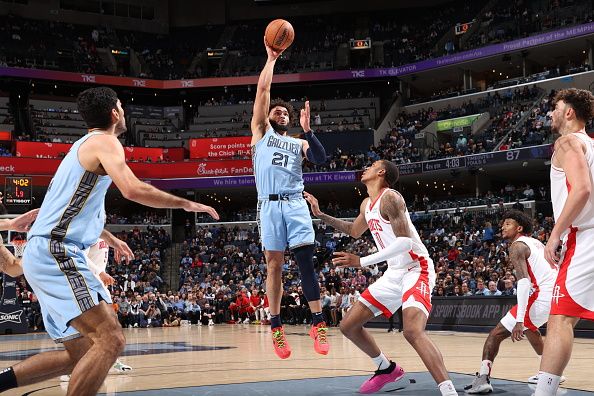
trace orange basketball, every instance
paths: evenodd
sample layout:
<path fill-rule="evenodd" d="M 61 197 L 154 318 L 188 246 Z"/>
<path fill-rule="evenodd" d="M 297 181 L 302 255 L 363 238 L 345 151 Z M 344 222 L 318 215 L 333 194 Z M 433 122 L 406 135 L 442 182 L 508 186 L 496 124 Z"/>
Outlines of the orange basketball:
<path fill-rule="evenodd" d="M 265 34 L 265 40 L 267 45 L 276 51 L 280 51 L 284 50 L 289 47 L 292 43 L 294 39 L 295 34 L 294 30 L 292 26 L 288 21 L 281 19 L 276 19 L 269 23 L 266 29 Z"/>

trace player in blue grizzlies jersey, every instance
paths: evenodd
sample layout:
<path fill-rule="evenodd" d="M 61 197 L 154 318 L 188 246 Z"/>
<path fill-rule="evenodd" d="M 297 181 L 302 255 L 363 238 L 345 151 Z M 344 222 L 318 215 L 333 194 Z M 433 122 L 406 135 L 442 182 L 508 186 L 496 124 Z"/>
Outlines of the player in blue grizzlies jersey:
<path fill-rule="evenodd" d="M 119 253 L 131 258 L 133 254 L 127 245 L 103 229 L 105 218 L 104 204 L 106 191 L 113 181 L 124 197 L 139 203 L 156 208 L 177 208 L 192 212 L 206 212 L 218 220 L 215 209 L 161 191 L 139 180 L 126 164 L 123 147 L 117 137 L 126 131 L 124 111 L 116 94 L 111 88 L 99 87 L 85 90 L 77 98 L 78 109 L 88 128 L 88 134 L 74 143 L 60 165 L 48 189 L 36 220 L 28 234 L 28 241 L 22 261 L 24 274 L 40 302 L 46 330 L 51 338 L 64 344 L 65 349 L 41 353 L 0 372 L 0 391 L 71 373 L 67 395 L 95 395 L 125 345 L 124 335 L 111 306 L 110 296 L 90 268 L 84 250 L 101 237 Z"/>
<path fill-rule="evenodd" d="M 275 352 L 282 360 L 290 356 L 291 351 L 286 339 L 280 317 L 280 308 L 282 293 L 281 275 L 285 251 L 287 247 L 293 252 L 300 271 L 303 290 L 311 310 L 313 323 L 310 334 L 314 341 L 314 348 L 316 352 L 324 355 L 328 353 L 327 328 L 322 312 L 318 279 L 313 263 L 314 243 L 314 232 L 308 206 L 303 196 L 302 160 L 304 156 L 313 163 L 320 164 L 326 161 L 325 150 L 310 128 L 310 115 L 309 102 L 305 102 L 305 108 L 301 110 L 300 122 L 305 134 L 305 140 L 286 136 L 293 117 L 293 109 L 291 105 L 279 99 L 271 103 L 270 92 L 274 66 L 281 52 L 273 50 L 265 44 L 268 58 L 259 78 L 251 123 L 252 137 L 251 142 L 255 177 L 258 196 L 258 221 L 261 239 L 267 264 L 267 276 L 266 287 L 270 308 L 273 344 Z"/>

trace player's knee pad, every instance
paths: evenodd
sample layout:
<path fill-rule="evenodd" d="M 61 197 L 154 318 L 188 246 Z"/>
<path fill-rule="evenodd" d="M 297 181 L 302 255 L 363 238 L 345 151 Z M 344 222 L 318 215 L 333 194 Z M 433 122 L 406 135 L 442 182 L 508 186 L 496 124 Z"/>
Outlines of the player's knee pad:
<path fill-rule="evenodd" d="M 313 262 L 314 245 L 308 245 L 294 249 L 293 252 L 301 274 L 301 283 L 305 297 L 309 303 L 309 301 L 315 301 L 320 299 L 320 290 L 318 280 L 318 276 L 315 270 Z"/>

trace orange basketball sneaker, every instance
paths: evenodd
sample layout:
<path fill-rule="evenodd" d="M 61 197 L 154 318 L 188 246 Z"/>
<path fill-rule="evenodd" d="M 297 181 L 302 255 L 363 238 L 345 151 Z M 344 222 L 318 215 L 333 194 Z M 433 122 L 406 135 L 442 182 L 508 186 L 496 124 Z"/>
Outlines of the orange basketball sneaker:
<path fill-rule="evenodd" d="M 327 332 L 328 328 L 325 322 L 321 322 L 316 325 L 312 325 L 312 327 L 309 334 L 312 339 L 314 339 L 314 349 L 318 354 L 327 355 L 329 351 L 329 344 L 327 338 Z"/>
<path fill-rule="evenodd" d="M 284 327 L 280 326 L 272 329 L 272 338 L 275 352 L 279 358 L 283 359 L 287 359 L 291 353 L 291 349 L 286 339 L 284 331 Z"/>

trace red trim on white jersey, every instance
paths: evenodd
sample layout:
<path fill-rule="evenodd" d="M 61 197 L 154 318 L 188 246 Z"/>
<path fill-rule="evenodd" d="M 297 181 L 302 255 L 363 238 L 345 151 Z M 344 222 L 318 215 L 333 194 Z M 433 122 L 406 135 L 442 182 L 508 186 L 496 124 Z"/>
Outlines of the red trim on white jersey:
<path fill-rule="evenodd" d="M 532 306 L 537 299 L 539 295 L 539 291 L 537 290 L 529 297 L 528 304 L 526 309 L 526 313 L 524 319 L 524 326 L 528 329 L 533 331 L 537 331 L 538 329 L 533 323 L 530 318 L 530 314 L 529 313 Z M 514 305 L 509 312 L 516 320 L 517 314 L 518 305 Z"/>
<path fill-rule="evenodd" d="M 429 271 L 427 259 L 425 257 L 417 255 L 412 250 L 408 253 L 412 259 L 419 262 L 421 269 L 421 273 L 416 284 L 410 289 L 404 292 L 402 301 L 405 302 L 412 296 L 426 308 L 430 314 L 432 308 L 431 299 L 431 293 L 432 291 L 429 287 Z"/>
<path fill-rule="evenodd" d="M 375 204 L 380 200 L 383 195 L 388 189 L 389 188 L 384 188 L 372 203 L 370 200 L 370 203 L 369 210 L 372 210 Z"/>
<path fill-rule="evenodd" d="M 362 299 L 363 298 L 383 313 L 383 315 L 387 317 L 389 319 L 392 315 L 392 314 L 388 308 L 387 308 L 371 295 L 371 294 L 368 288 L 361 295 Z"/>
<path fill-rule="evenodd" d="M 529 248 L 530 254 L 526 261 L 527 269 L 531 284 L 531 286 L 535 293 L 539 291 L 545 294 L 552 292 L 558 272 L 550 266 L 544 257 L 544 250 L 545 246 L 537 239 L 523 235 L 522 235 L 513 242 L 522 242 Z"/>
<path fill-rule="evenodd" d="M 568 235 L 566 245 L 567 247 L 553 291 L 550 315 L 561 315 L 573 317 L 577 317 L 590 320 L 594 320 L 594 312 L 588 310 L 577 303 L 571 296 L 567 288 L 567 282 L 568 270 L 572 263 L 576 248 L 576 240 L 578 228 L 572 227 Z"/>

